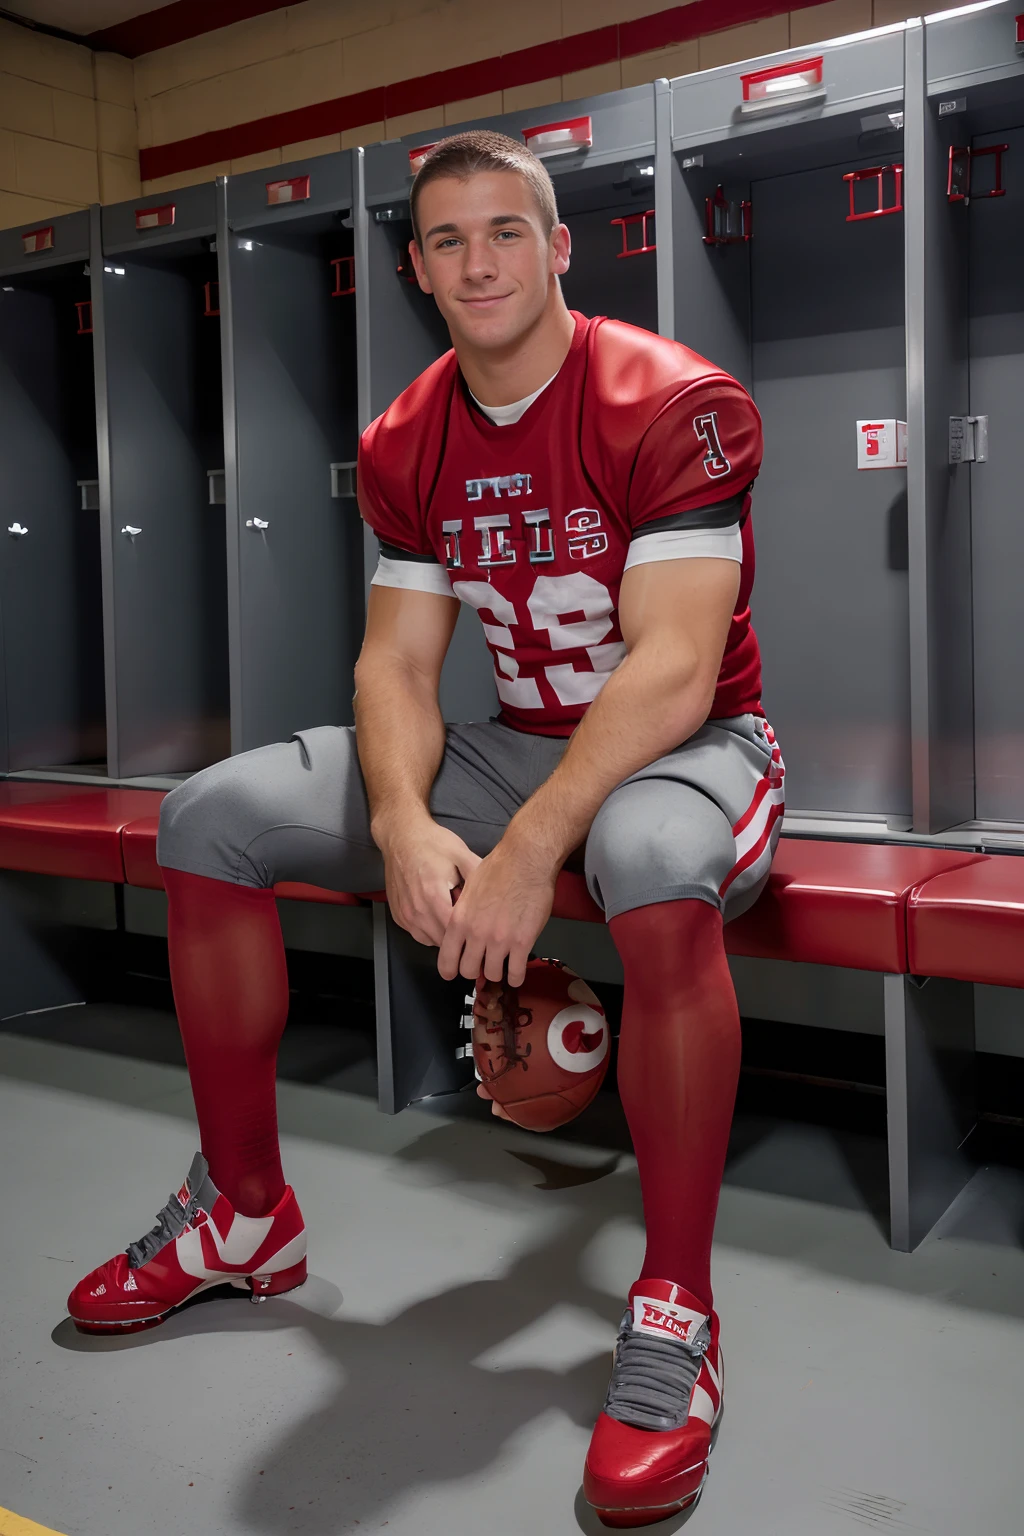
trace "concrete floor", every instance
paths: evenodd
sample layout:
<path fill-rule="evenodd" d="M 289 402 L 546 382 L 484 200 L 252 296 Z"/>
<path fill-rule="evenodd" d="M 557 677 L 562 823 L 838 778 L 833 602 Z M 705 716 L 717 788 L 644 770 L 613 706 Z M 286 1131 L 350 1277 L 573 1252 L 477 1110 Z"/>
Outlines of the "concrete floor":
<path fill-rule="evenodd" d="M 578 1493 L 584 1453 L 604 1393 L 616 1323 L 642 1251 L 637 1180 L 614 1097 L 606 1094 L 565 1139 L 537 1138 L 487 1120 L 463 1097 L 386 1119 L 373 1106 L 365 1044 L 310 1035 L 296 1047 L 320 1082 L 283 1082 L 280 1094 L 286 1165 L 310 1227 L 310 1280 L 301 1291 L 255 1308 L 244 1297 L 204 1300 L 154 1332 L 108 1341 L 80 1337 L 63 1314 L 66 1292 L 82 1273 L 141 1235 L 186 1171 L 197 1141 L 182 1067 L 117 1053 L 119 1041 L 170 1040 L 174 1021 L 143 1009 L 75 1010 L 0 1037 L 0 1158 L 4 1172 L 0 1263 L 0 1505 L 68 1536 L 318 1536 L 388 1529 L 388 1536 L 551 1536 L 600 1530 Z M 1024 1330 L 1024 1178 L 1009 1169 L 984 1168 L 924 1247 L 910 1257 L 890 1253 L 879 1214 L 885 1152 L 880 1140 L 772 1120 L 738 1119 L 721 1210 L 714 1272 L 727 1366 L 727 1410 L 707 1489 L 687 1536 L 856 1536 L 864 1530 L 1019 1536 L 1024 1482 L 1020 1383 Z"/>

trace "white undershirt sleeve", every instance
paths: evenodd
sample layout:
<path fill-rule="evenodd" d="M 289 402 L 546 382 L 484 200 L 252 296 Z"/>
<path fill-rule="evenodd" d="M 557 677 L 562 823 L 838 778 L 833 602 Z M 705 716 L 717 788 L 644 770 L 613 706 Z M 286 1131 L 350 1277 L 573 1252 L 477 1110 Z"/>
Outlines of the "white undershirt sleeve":
<path fill-rule="evenodd" d="M 396 559 L 381 555 L 371 585 L 425 592 L 448 597 L 455 597 L 447 572 L 439 563 L 415 560 Z"/>
<path fill-rule="evenodd" d="M 667 530 L 635 537 L 630 544 L 625 566 L 626 570 L 642 564 L 685 558 L 718 558 L 743 563 L 742 538 L 739 526 L 735 526 L 719 529 L 699 529 Z"/>

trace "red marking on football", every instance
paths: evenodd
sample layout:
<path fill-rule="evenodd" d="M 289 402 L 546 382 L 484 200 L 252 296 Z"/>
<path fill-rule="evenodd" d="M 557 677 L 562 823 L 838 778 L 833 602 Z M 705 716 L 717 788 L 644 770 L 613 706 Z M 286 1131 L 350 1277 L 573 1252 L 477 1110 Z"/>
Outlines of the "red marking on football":
<path fill-rule="evenodd" d="M 601 1003 L 586 982 L 557 960 L 531 960 L 523 986 L 515 990 L 502 983 L 477 984 L 473 1012 L 473 1053 L 479 1077 L 489 1093 L 515 1123 L 530 1130 L 549 1131 L 567 1123 L 592 1102 L 606 1074 L 610 1053 L 610 1031 Z"/>

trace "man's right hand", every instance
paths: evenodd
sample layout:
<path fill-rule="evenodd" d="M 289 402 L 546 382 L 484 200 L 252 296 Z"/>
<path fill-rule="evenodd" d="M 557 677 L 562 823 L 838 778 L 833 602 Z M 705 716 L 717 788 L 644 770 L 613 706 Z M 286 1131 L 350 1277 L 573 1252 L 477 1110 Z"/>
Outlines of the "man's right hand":
<path fill-rule="evenodd" d="M 422 944 L 438 948 L 441 944 L 453 908 L 452 893 L 464 883 L 468 875 L 482 860 L 455 834 L 427 818 L 412 825 L 390 830 L 387 836 L 379 841 L 385 864 L 386 892 L 391 913 L 396 922 Z"/>

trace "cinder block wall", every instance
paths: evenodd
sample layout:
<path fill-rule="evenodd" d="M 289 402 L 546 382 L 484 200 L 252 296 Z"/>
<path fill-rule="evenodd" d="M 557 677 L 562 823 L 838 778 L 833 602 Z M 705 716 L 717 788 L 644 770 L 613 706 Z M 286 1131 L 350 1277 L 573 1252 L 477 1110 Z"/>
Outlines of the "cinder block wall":
<path fill-rule="evenodd" d="M 388 137 L 452 125 L 483 115 L 550 104 L 820 41 L 921 13 L 919 0 L 832 0 L 710 33 L 680 45 L 547 78 L 366 123 L 312 139 L 294 139 L 234 158 L 206 159 L 192 147 L 174 172 L 139 183 L 139 153 L 340 98 L 463 66 L 655 14 L 660 0 L 378 0 L 305 0 L 130 60 L 48 37 L 0 20 L 0 228 L 88 205 L 172 188 Z"/>
<path fill-rule="evenodd" d="M 114 202 L 139 194 L 139 154 L 132 62 L 113 53 L 101 53 L 0 20 L 0 226 L 5 228 L 76 209 L 97 201 Z"/>
<path fill-rule="evenodd" d="M 666 6 L 655 0 L 445 0 L 310 0 L 138 58 L 134 75 L 141 147 L 171 143 L 330 99 L 421 76 L 653 14 Z M 492 113 L 540 106 L 686 73 L 903 20 L 923 10 L 911 0 L 828 0 L 824 3 L 713 33 L 682 45 L 606 64 L 365 124 L 321 138 L 288 143 L 240 158 L 219 160 L 145 182 L 143 190 L 156 192 L 227 173 L 273 166 L 306 155 L 454 124 Z"/>

